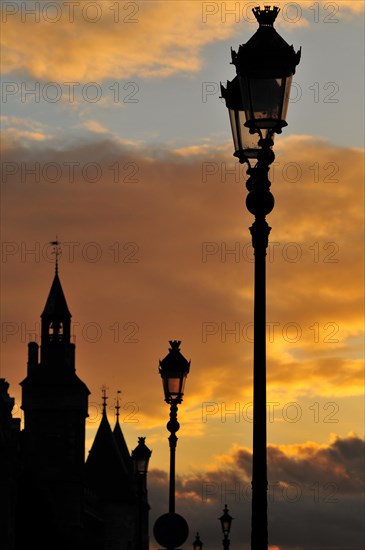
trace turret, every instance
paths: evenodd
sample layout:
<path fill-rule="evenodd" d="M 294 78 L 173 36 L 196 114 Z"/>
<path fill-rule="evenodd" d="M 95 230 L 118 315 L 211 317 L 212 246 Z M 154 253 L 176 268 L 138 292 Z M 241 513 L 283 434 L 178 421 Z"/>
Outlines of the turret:
<path fill-rule="evenodd" d="M 75 345 L 70 341 L 71 315 L 62 288 L 58 273 L 57 261 L 56 270 L 46 303 L 41 316 L 41 347 L 35 342 L 28 343 L 28 354 L 27 377 L 21 382 L 22 392 L 22 403 L 21 407 L 24 412 L 24 474 L 32 483 L 26 497 L 34 500 L 34 509 L 52 510 L 52 523 L 49 528 L 64 549 L 74 550 L 77 538 L 73 533 L 81 534 L 83 521 L 83 474 L 85 458 L 85 424 L 88 413 L 88 388 L 76 374 L 75 365 Z M 49 536 L 45 532 L 44 541 Z"/>
<path fill-rule="evenodd" d="M 57 267 L 50 291 L 43 311 L 41 315 L 41 362 L 43 366 L 51 368 L 66 367 L 75 370 L 75 366 L 72 360 L 74 353 L 73 345 L 71 343 L 71 314 L 68 308 L 59 277 Z"/>

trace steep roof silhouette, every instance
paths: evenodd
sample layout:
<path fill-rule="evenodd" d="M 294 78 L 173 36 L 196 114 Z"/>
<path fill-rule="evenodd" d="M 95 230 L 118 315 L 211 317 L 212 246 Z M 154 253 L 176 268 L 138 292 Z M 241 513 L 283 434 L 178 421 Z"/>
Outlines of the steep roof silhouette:
<path fill-rule="evenodd" d="M 71 314 L 68 308 L 61 284 L 58 274 L 57 269 L 56 271 L 50 291 L 43 311 L 41 317 L 47 316 L 52 317 L 56 316 L 62 318 L 67 317 L 71 317 Z"/>
<path fill-rule="evenodd" d="M 132 470 L 131 456 L 122 431 L 119 423 L 119 419 L 117 418 L 115 426 L 113 432 L 114 439 L 116 443 L 124 463 L 126 464 L 129 471 L 133 471 Z"/>
<path fill-rule="evenodd" d="M 100 497 L 126 502 L 132 502 L 134 495 L 132 477 L 131 460 L 127 446 L 120 428 L 116 432 L 116 437 L 112 431 L 107 417 L 105 405 L 103 411 L 102 418 L 86 462 L 86 475 L 88 484 L 98 493 Z"/>

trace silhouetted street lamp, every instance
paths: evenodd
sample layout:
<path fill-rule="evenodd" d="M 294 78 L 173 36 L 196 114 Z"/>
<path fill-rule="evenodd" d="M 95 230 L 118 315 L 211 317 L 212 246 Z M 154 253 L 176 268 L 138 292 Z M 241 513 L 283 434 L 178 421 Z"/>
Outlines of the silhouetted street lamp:
<path fill-rule="evenodd" d="M 203 544 L 203 543 L 200 539 L 199 532 L 198 534 L 197 532 L 195 541 L 193 543 L 193 549 L 196 550 L 202 550 Z"/>
<path fill-rule="evenodd" d="M 139 437 L 137 447 L 132 451 L 131 456 L 135 475 L 136 475 L 138 498 L 138 546 L 139 550 L 148 550 L 149 546 L 148 527 L 148 515 L 150 508 L 147 496 L 147 478 L 148 466 L 152 451 L 145 445 L 145 437 Z"/>
<path fill-rule="evenodd" d="M 229 515 L 227 505 L 225 505 L 225 507 L 223 511 L 223 514 L 219 519 L 221 523 L 222 530 L 224 537 L 223 542 L 222 540 L 224 550 L 229 550 L 230 543 L 229 536 L 231 525 L 233 518 Z"/>
<path fill-rule="evenodd" d="M 152 451 L 146 446 L 145 441 L 146 437 L 138 437 L 138 444 L 136 448 L 132 450 L 131 457 L 133 461 L 134 466 L 134 470 L 137 475 L 142 478 L 147 475 L 149 462 Z"/>
<path fill-rule="evenodd" d="M 276 7 L 265 6 L 262 11 L 258 6 L 252 10 L 259 24 L 259 28 L 247 43 L 240 45 L 238 52 L 232 51 L 232 62 L 235 66 L 237 75 L 225 88 L 221 85 L 222 95 L 225 99 L 229 113 L 234 145 L 234 156 L 238 157 L 240 163 L 247 163 L 249 178 L 246 185 L 249 192 L 246 199 L 247 210 L 255 216 L 255 220 L 250 229 L 255 256 L 254 307 L 254 341 L 253 428 L 252 503 L 251 550 L 268 550 L 267 505 L 266 404 L 266 252 L 270 230 L 265 218 L 274 208 L 274 198 L 270 191 L 270 182 L 268 178 L 269 167 L 275 157 L 272 147 L 274 134 L 279 134 L 287 124 L 285 120 L 287 111 L 292 77 L 300 60 L 300 51 L 295 52 L 293 46 L 289 46 L 273 27 L 276 17 L 280 10 Z M 251 168 L 250 159 L 257 159 L 255 166 Z"/>
<path fill-rule="evenodd" d="M 165 358 L 159 362 L 159 372 L 162 378 L 165 400 L 170 406 L 170 419 L 167 424 L 167 428 L 170 433 L 169 439 L 170 455 L 169 505 L 169 513 L 164 515 L 157 519 L 154 528 L 154 535 L 158 543 L 171 550 L 183 544 L 188 537 L 189 532 L 186 520 L 180 515 L 175 513 L 175 460 L 177 440 L 176 434 L 180 427 L 177 417 L 177 405 L 181 404 L 183 399 L 185 382 L 190 369 L 190 362 L 180 353 L 180 341 L 169 341 L 170 345 L 169 352 Z"/>

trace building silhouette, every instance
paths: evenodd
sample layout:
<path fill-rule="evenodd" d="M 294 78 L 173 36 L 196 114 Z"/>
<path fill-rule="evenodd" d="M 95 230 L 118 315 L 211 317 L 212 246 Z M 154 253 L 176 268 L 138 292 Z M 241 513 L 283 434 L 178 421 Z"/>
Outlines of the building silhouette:
<path fill-rule="evenodd" d="M 21 550 L 32 547 L 43 550 L 148 550 L 148 502 L 146 476 L 136 473 L 119 421 L 119 401 L 115 426 L 112 430 L 107 417 L 105 392 L 102 419 L 85 462 L 85 426 L 88 415 L 89 387 L 76 375 L 75 360 L 75 344 L 71 342 L 71 317 L 60 281 L 56 261 L 56 273 L 41 318 L 41 345 L 29 341 L 27 375 L 21 383 L 24 426 L 21 431 L 20 419 L 11 417 L 15 400 L 9 396 L 9 385 L 4 378 L 0 380 L 0 549 L 5 550 Z"/>

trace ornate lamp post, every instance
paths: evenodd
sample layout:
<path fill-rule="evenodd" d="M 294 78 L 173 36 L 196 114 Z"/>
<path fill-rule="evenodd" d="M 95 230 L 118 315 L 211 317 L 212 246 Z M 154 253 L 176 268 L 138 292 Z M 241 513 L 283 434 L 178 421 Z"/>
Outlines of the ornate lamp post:
<path fill-rule="evenodd" d="M 148 515 L 150 507 L 148 503 L 147 494 L 147 478 L 148 466 L 152 451 L 145 445 L 145 437 L 139 437 L 137 447 L 132 451 L 131 456 L 137 483 L 138 499 L 138 518 L 139 522 L 138 529 L 138 548 L 141 550 L 148 550 L 149 545 L 148 532 Z"/>
<path fill-rule="evenodd" d="M 229 515 L 227 505 L 225 505 L 225 507 L 223 511 L 223 514 L 219 519 L 221 523 L 222 530 L 224 537 L 223 542 L 222 540 L 224 550 L 229 550 L 230 543 L 229 536 L 231 525 L 233 518 Z"/>
<path fill-rule="evenodd" d="M 202 550 L 203 544 L 203 543 L 200 539 L 199 532 L 198 534 L 197 532 L 195 541 L 193 543 L 193 549 L 196 550 Z"/>
<path fill-rule="evenodd" d="M 235 66 L 237 75 L 232 82 L 227 82 L 227 88 L 221 85 L 222 95 L 225 99 L 229 112 L 235 151 L 234 156 L 238 157 L 240 163 L 247 163 L 249 178 L 246 185 L 249 192 L 246 199 L 246 204 L 248 211 L 256 217 L 250 229 L 255 257 L 254 294 L 254 336 L 253 433 L 252 500 L 251 550 L 268 550 L 267 505 L 266 407 L 266 253 L 270 229 L 265 218 L 274 208 L 274 198 L 270 191 L 269 168 L 275 157 L 272 147 L 274 134 L 279 134 L 287 124 L 285 120 L 287 111 L 292 77 L 300 60 L 300 50 L 296 53 L 275 30 L 273 24 L 280 10 L 276 7 L 265 6 L 263 10 L 257 7 L 252 10 L 259 24 L 259 28 L 247 43 L 240 45 L 238 52 L 232 51 L 232 62 Z M 257 159 L 255 166 L 251 168 L 250 159 Z"/>
<path fill-rule="evenodd" d="M 165 400 L 170 406 L 170 419 L 167 424 L 167 428 L 170 433 L 169 439 L 170 455 L 169 505 L 169 513 L 161 516 L 157 520 L 154 526 L 154 535 L 158 543 L 170 550 L 172 550 L 186 541 L 189 533 L 188 526 L 185 519 L 180 515 L 175 513 L 175 460 L 177 440 L 176 434 L 180 427 L 177 417 L 177 407 L 183 400 L 185 382 L 190 369 L 190 362 L 181 354 L 180 349 L 181 341 L 173 340 L 175 341 L 169 341 L 170 345 L 169 352 L 165 358 L 159 362 L 159 372 L 162 378 Z"/>

